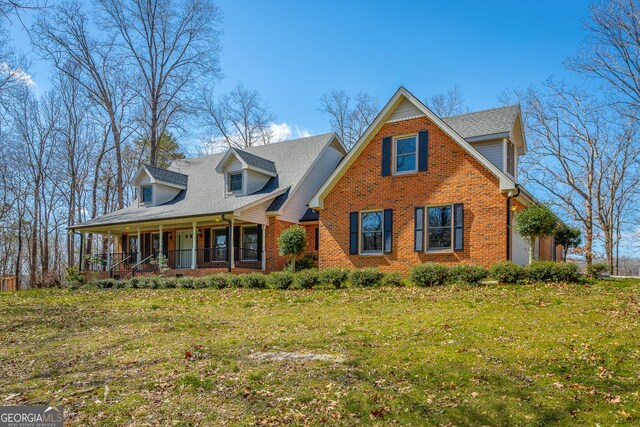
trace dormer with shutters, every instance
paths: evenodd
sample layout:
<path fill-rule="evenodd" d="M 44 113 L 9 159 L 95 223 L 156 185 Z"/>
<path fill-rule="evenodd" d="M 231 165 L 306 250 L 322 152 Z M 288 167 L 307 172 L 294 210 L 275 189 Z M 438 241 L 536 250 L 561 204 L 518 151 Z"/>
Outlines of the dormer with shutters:
<path fill-rule="evenodd" d="M 188 176 L 180 173 L 165 169 L 143 164 L 130 184 L 136 188 L 137 196 L 137 202 L 139 206 L 151 207 L 161 205 L 172 200 L 182 191 L 187 189 L 188 180 Z"/>
<path fill-rule="evenodd" d="M 225 197 L 235 197 L 253 194 L 263 188 L 269 181 L 277 176 L 277 172 L 274 163 L 270 160 L 257 156 L 246 151 L 235 148 L 229 148 L 216 167 L 216 172 L 223 175 L 225 193 Z"/>

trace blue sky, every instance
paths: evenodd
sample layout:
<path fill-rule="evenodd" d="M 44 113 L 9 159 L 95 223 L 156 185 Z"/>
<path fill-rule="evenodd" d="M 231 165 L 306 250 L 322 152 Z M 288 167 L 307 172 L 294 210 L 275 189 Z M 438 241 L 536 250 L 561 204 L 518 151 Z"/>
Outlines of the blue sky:
<path fill-rule="evenodd" d="M 247 88 L 258 90 L 277 116 L 277 121 L 304 129 L 313 134 L 328 131 L 327 119 L 318 112 L 319 97 L 333 89 L 344 89 L 353 94 L 363 90 L 385 102 L 401 84 L 421 99 L 430 94 L 444 91 L 456 85 L 460 87 L 471 111 L 496 106 L 498 96 L 507 89 L 537 84 L 552 75 L 559 78 L 574 78 L 562 68 L 562 60 L 574 53 L 584 35 L 583 22 L 588 14 L 589 1 L 504 1 L 487 3 L 474 1 L 442 2 L 411 1 L 401 2 L 329 1 L 256 1 L 218 0 L 218 4 L 224 15 L 221 63 L 225 77 L 218 86 L 222 93 L 241 81 Z M 34 59 L 32 70 L 39 90 L 47 90 L 48 72 L 45 65 Z M 28 39 L 18 25 L 13 25 L 12 34 L 18 49 L 29 53 Z"/>

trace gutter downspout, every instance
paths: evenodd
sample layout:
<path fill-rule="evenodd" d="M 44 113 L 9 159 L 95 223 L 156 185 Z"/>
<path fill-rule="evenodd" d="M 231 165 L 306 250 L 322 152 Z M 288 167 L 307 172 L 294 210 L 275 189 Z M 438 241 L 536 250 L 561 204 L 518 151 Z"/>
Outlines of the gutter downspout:
<path fill-rule="evenodd" d="M 512 233 L 511 224 L 512 220 L 511 215 L 511 199 L 519 196 L 521 191 L 520 189 L 520 185 L 516 184 L 517 193 L 514 195 L 509 192 L 507 199 L 506 225 L 507 226 L 506 245 L 506 258 L 508 262 L 512 260 L 511 252 L 512 240 Z"/>
<path fill-rule="evenodd" d="M 232 272 L 231 263 L 231 257 L 233 254 L 233 247 L 229 247 L 231 244 L 232 237 L 233 235 L 232 222 L 228 219 L 226 217 L 227 214 L 222 214 L 221 218 L 222 218 L 223 222 L 224 220 L 228 225 L 229 234 L 227 238 L 227 244 L 228 256 L 227 254 L 228 262 L 228 272 Z"/>

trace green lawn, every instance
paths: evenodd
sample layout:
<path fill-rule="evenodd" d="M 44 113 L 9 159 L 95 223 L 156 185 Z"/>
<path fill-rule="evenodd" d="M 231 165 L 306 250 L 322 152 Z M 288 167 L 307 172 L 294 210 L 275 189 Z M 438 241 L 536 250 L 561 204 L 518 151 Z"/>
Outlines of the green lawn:
<path fill-rule="evenodd" d="M 640 425 L 640 281 L 626 280 L 584 285 L 445 287 L 437 289 L 398 288 L 352 289 L 339 291 L 201 290 L 71 290 L 31 291 L 0 295 L 0 404 L 63 404 L 71 425 L 310 425 L 569 425 Z M 282 351 L 335 356 L 335 361 L 299 360 L 277 361 L 255 359 L 253 353 Z"/>

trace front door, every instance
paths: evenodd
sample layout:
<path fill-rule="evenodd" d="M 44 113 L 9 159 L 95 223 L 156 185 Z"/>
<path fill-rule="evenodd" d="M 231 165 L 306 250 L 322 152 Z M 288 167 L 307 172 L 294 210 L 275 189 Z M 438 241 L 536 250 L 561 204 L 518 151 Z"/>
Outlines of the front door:
<path fill-rule="evenodd" d="M 177 246 L 176 267 L 180 269 L 191 268 L 192 264 L 192 257 L 193 235 L 192 231 L 177 231 Z"/>
<path fill-rule="evenodd" d="M 213 228 L 213 261 L 219 262 L 223 262 L 227 260 L 227 240 L 228 228 Z"/>

